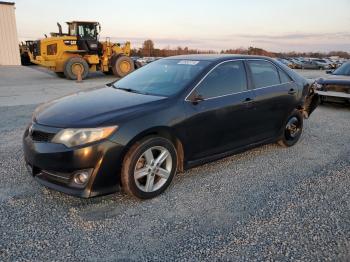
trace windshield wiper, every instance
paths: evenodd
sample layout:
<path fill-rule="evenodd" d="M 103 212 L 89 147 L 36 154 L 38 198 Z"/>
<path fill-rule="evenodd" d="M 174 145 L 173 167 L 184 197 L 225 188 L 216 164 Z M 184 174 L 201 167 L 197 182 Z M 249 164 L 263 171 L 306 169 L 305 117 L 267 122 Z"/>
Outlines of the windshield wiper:
<path fill-rule="evenodd" d="M 134 92 L 135 90 L 128 88 L 124 88 L 116 87 L 116 89 L 122 90 L 128 92 Z"/>

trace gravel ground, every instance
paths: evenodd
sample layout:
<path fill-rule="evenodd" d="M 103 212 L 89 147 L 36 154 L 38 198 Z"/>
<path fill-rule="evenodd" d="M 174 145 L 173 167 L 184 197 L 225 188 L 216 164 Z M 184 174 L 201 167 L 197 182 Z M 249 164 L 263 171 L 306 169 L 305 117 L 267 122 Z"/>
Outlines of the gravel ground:
<path fill-rule="evenodd" d="M 37 104 L 71 93 L 90 88 L 103 85 L 116 79 L 112 76 L 107 76 L 102 73 L 93 73 L 89 75 L 89 78 L 81 83 L 57 77 L 54 73 L 44 68 L 37 66 L 23 67 L 25 66 L 0 66 L 0 106 L 11 106 Z"/>
<path fill-rule="evenodd" d="M 184 260 L 188 261 L 243 260 L 316 261 L 321 260 L 350 261 L 350 131 L 350 108 L 333 105 L 320 106 L 305 124 L 304 134 L 296 146 L 286 149 L 273 144 L 264 146 L 190 170 L 176 177 L 168 190 L 157 198 L 146 201 L 135 200 L 121 193 L 87 200 L 71 197 L 45 188 L 36 183 L 25 171 L 21 146 L 21 136 L 25 126 L 28 122 L 35 105 L 21 105 L 7 106 L 0 103 L 0 116 L 2 120 L 0 133 L 0 261 L 138 261 L 151 260 L 155 261 Z"/>

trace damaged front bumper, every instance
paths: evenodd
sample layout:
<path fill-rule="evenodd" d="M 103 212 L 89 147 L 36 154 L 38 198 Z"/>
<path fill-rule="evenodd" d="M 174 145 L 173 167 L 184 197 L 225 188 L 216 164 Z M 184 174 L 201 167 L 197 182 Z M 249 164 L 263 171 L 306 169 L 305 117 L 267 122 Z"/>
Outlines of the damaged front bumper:
<path fill-rule="evenodd" d="M 350 103 L 350 85 L 348 84 L 327 84 L 319 83 L 318 82 L 314 84 L 315 88 L 315 92 L 317 93 L 320 98 L 321 102 L 333 102 L 346 103 Z"/>

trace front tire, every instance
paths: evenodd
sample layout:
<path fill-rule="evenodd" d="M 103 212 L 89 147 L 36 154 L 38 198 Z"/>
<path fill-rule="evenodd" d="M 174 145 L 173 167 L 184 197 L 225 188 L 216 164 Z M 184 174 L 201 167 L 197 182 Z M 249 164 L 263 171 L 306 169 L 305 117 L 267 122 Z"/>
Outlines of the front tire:
<path fill-rule="evenodd" d="M 135 66 L 133 61 L 130 57 L 123 55 L 119 56 L 112 57 L 111 64 L 113 74 L 117 77 L 119 77 L 121 78 L 127 75 L 135 70 Z"/>
<path fill-rule="evenodd" d="M 121 176 L 122 187 L 125 192 L 130 195 L 142 199 L 149 199 L 157 196 L 166 190 L 166 189 L 170 184 L 176 172 L 177 166 L 177 154 L 174 145 L 167 139 L 160 137 L 148 137 L 136 143 L 130 148 L 123 161 Z"/>
<path fill-rule="evenodd" d="M 73 80 L 77 80 L 78 76 L 78 71 L 82 72 L 81 73 L 82 80 L 86 78 L 88 76 L 89 70 L 89 66 L 88 64 L 83 58 L 79 57 L 73 57 L 66 61 L 66 62 L 64 66 L 64 75 L 65 75 L 67 79 Z"/>
<path fill-rule="evenodd" d="M 292 114 L 289 117 L 284 128 L 282 139 L 278 141 L 278 144 L 284 147 L 290 147 L 295 145 L 299 140 L 301 136 L 303 128 L 303 117 L 302 113 L 298 110 L 294 110 Z"/>

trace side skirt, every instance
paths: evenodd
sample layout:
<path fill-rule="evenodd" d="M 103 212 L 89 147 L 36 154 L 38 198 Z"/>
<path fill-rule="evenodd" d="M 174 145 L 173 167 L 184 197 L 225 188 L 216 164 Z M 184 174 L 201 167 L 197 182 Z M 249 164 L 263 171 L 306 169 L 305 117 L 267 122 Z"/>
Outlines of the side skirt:
<path fill-rule="evenodd" d="M 236 154 L 244 152 L 250 149 L 256 148 L 256 147 L 260 146 L 277 142 L 280 139 L 276 138 L 272 138 L 274 139 L 269 139 L 254 143 L 247 146 L 241 147 L 225 152 L 217 154 L 211 156 L 198 159 L 189 161 L 186 162 L 185 166 L 185 170 L 211 162 Z"/>

